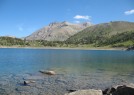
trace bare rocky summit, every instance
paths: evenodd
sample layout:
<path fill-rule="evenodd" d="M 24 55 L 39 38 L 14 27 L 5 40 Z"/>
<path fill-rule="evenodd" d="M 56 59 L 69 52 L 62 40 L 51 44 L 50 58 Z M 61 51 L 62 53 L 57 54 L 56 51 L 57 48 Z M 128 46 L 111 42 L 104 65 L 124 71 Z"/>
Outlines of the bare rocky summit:
<path fill-rule="evenodd" d="M 70 37 L 71 36 L 84 29 L 92 25 L 93 24 L 86 22 L 87 23 L 83 23 L 75 24 L 64 21 L 65 22 L 55 22 L 51 23 L 47 26 L 46 26 L 43 28 L 39 30 L 38 30 L 30 35 L 24 38 L 27 40 L 40 40 L 55 41 L 64 41 Z"/>

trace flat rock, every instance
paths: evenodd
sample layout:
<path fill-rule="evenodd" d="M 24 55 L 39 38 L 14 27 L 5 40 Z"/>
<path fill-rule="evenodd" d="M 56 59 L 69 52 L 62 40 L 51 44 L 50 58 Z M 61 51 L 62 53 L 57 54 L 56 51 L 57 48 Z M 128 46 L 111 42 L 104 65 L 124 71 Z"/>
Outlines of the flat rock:
<path fill-rule="evenodd" d="M 64 95 L 103 95 L 101 90 L 98 90 L 91 89 L 87 90 L 80 90 L 67 94 Z"/>
<path fill-rule="evenodd" d="M 44 74 L 50 75 L 54 75 L 57 74 L 53 71 L 47 71 L 42 70 L 38 71 Z"/>

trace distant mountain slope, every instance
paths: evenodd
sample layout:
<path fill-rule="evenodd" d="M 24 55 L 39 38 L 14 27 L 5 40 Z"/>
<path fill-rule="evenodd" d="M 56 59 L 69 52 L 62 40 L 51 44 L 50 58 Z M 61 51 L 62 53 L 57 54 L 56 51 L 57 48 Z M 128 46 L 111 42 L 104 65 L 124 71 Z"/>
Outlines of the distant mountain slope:
<path fill-rule="evenodd" d="M 102 44 L 107 43 L 109 42 L 105 42 L 109 39 L 109 40 L 112 39 L 112 36 L 114 40 L 115 38 L 116 37 L 121 36 L 122 38 L 122 36 L 118 34 L 127 35 L 126 31 L 127 32 L 133 32 L 134 28 L 134 24 L 133 22 L 117 21 L 113 21 L 115 22 L 104 23 L 95 25 L 87 28 L 72 36 L 68 39 L 67 39 L 66 43 L 75 44 L 100 44 L 98 45 Z M 118 35 L 114 37 L 113 36 L 115 35 Z M 127 37 L 128 36 L 123 36 L 123 37 Z M 121 33 L 126 33 L 124 34 Z"/>
<path fill-rule="evenodd" d="M 91 24 L 89 23 L 73 24 L 65 21 L 63 22 L 55 22 L 48 25 L 50 26 L 47 26 L 37 31 L 30 35 L 25 38 L 27 40 L 40 40 L 55 41 L 63 41 L 67 39 L 71 36 L 75 34 L 79 31 L 80 31 L 89 26 L 91 26 Z"/>

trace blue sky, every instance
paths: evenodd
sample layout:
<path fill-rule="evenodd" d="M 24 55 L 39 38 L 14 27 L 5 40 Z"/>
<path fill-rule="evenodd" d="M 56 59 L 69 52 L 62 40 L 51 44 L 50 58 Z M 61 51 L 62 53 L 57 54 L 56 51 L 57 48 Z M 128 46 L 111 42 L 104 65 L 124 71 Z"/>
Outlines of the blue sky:
<path fill-rule="evenodd" d="M 10 35 L 18 37 L 24 37 L 47 25 L 52 22 L 56 21 L 60 22 L 62 21 L 66 21 L 74 23 L 85 22 L 90 22 L 94 24 L 102 23 L 112 21 L 120 21 L 118 20 L 125 21 L 129 21 L 134 22 L 134 0 L 0 0 L 0 36 L 9 35 Z"/>

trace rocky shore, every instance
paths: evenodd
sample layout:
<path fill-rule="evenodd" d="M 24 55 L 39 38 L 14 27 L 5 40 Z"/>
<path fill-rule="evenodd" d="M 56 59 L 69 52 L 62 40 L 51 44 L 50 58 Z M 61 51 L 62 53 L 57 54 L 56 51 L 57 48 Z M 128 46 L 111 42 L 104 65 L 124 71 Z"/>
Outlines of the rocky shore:
<path fill-rule="evenodd" d="M 128 51 L 134 50 L 134 46 L 130 46 L 132 47 L 127 48 L 127 52 Z"/>
<path fill-rule="evenodd" d="M 75 94 L 71 94 L 71 92 L 82 90 L 87 90 L 92 89 L 104 91 L 108 88 L 110 88 L 117 85 L 126 85 L 130 83 L 130 81 L 123 80 L 123 79 L 116 76 L 114 77 L 107 77 L 109 76 L 103 77 L 103 76 L 98 74 L 98 75 L 91 74 L 75 75 L 55 74 L 57 75 L 48 75 L 37 73 L 39 74 L 21 74 L 16 75 L 12 74 L 8 75 L 1 75 L 0 78 L 0 95 L 66 95 L 77 95 Z M 32 82 L 26 85 L 24 85 L 24 81 L 32 81 Z M 79 94 L 82 95 L 87 95 L 85 94 Z M 92 94 L 95 95 L 100 95 L 98 94 Z M 117 94 L 112 94 L 115 95 L 119 95 Z M 105 94 L 103 95 L 107 95 L 109 94 Z"/>
<path fill-rule="evenodd" d="M 132 84 L 123 85 L 119 85 L 109 88 L 106 89 L 102 91 L 102 90 L 89 89 L 87 90 L 80 90 L 70 93 L 64 95 L 134 95 L 134 84 L 130 83 Z"/>

